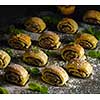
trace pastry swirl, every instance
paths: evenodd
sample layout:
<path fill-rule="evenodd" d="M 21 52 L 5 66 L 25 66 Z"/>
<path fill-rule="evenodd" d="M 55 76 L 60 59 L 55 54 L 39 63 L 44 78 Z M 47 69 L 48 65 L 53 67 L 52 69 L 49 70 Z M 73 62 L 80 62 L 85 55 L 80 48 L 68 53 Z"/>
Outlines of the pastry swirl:
<path fill-rule="evenodd" d="M 26 49 L 30 47 L 31 43 L 31 39 L 29 35 L 23 33 L 19 33 L 21 34 L 12 35 L 8 41 L 8 44 L 12 47 L 16 49 Z"/>
<path fill-rule="evenodd" d="M 89 77 L 92 73 L 93 68 L 92 67 L 89 62 L 88 62 L 85 60 L 73 59 L 75 60 L 70 61 L 66 66 L 66 70 L 71 74 L 78 77 L 85 78 Z"/>
<path fill-rule="evenodd" d="M 25 85 L 29 78 L 29 75 L 25 68 L 23 66 L 16 64 L 10 64 L 5 70 L 5 79 L 9 82 L 19 85 L 21 85 L 21 86 Z"/>
<path fill-rule="evenodd" d="M 71 34 L 72 34 L 76 33 L 78 29 L 78 25 L 73 19 L 69 18 L 64 18 L 58 23 L 57 28 L 60 32 Z"/>
<path fill-rule="evenodd" d="M 47 61 L 48 61 L 48 57 L 42 50 L 38 49 L 39 50 L 35 50 L 29 51 L 24 53 L 23 57 L 23 61 L 26 62 L 26 63 L 31 65 L 42 66 L 46 65 Z"/>
<path fill-rule="evenodd" d="M 92 49 L 96 48 L 98 41 L 95 37 L 95 36 L 92 35 L 87 33 L 83 33 L 85 34 L 82 34 L 75 39 L 75 43 L 79 44 L 84 48 L 88 49 Z"/>
<path fill-rule="evenodd" d="M 76 44 L 71 44 L 64 46 L 61 51 L 61 55 L 64 60 L 66 61 L 70 61 L 71 59 L 78 58 L 82 58 L 84 55 L 84 50 L 80 45 Z"/>
<path fill-rule="evenodd" d="M 11 57 L 7 54 L 9 53 L 4 52 L 6 51 L 0 50 L 0 69 L 5 68 L 7 67 L 11 60 Z"/>
<path fill-rule="evenodd" d="M 60 37 L 55 33 L 50 31 L 46 31 L 48 32 L 44 32 L 43 35 L 42 33 L 38 40 L 39 42 L 39 46 L 46 49 L 55 49 L 59 48 L 60 44 L 61 44 L 60 39 Z"/>
<path fill-rule="evenodd" d="M 62 6 L 57 6 L 57 7 L 60 11 L 61 13 L 65 15 L 69 15 L 73 13 L 74 13 L 75 9 L 75 6 L 73 5 L 60 5 Z"/>
<path fill-rule="evenodd" d="M 48 67 L 47 67 L 42 70 L 42 80 L 49 84 L 57 86 L 61 86 L 65 84 L 66 82 L 67 80 L 68 82 L 69 77 L 65 70 L 63 68 L 52 65 Z"/>
<path fill-rule="evenodd" d="M 46 28 L 46 24 L 45 23 L 41 18 L 37 17 L 32 17 L 28 19 L 25 21 L 25 26 L 27 30 L 35 33 L 40 33 Z"/>
<path fill-rule="evenodd" d="M 93 24 L 100 24 L 100 12 L 96 10 L 88 10 L 83 17 L 83 21 L 86 22 Z"/>

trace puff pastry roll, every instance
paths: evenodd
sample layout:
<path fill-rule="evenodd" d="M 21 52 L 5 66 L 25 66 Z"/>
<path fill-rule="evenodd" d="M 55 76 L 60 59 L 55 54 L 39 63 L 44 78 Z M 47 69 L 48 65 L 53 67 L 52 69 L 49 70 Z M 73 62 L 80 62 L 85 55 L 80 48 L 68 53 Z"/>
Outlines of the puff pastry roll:
<path fill-rule="evenodd" d="M 75 44 L 71 44 L 64 46 L 61 50 L 61 54 L 62 58 L 66 61 L 70 61 L 72 59 L 78 58 L 82 58 L 84 55 L 84 51 L 83 47 L 79 46 L 81 45 Z"/>
<path fill-rule="evenodd" d="M 11 60 L 11 56 L 10 58 L 9 54 L 2 50 L 0 50 L 0 69 L 6 68 L 10 62 Z"/>
<path fill-rule="evenodd" d="M 49 84 L 57 86 L 62 86 L 63 85 L 68 81 L 69 77 L 65 70 L 61 67 L 56 66 L 52 65 L 50 65 L 50 66 L 43 69 L 42 72 L 42 80 Z"/>
<path fill-rule="evenodd" d="M 46 65 L 46 64 L 48 60 L 48 56 L 41 50 L 39 49 L 37 50 L 33 49 L 35 50 L 27 51 L 25 52 L 23 56 L 23 61 L 27 63 L 27 64 L 39 66 L 43 66 Z"/>
<path fill-rule="evenodd" d="M 46 24 L 45 23 L 41 18 L 37 17 L 32 17 L 28 19 L 25 21 L 25 26 L 27 30 L 35 33 L 40 33 L 46 28 Z"/>
<path fill-rule="evenodd" d="M 10 64 L 5 70 L 5 79 L 9 82 L 19 85 L 23 86 L 24 85 L 25 85 L 29 78 L 29 74 L 28 73 L 24 67 L 18 64 Z"/>
<path fill-rule="evenodd" d="M 76 23 L 77 22 L 70 18 L 64 18 L 60 21 L 59 22 L 57 26 L 57 29 L 61 32 L 71 34 L 75 34 L 77 32 L 78 28 L 78 24 Z"/>
<path fill-rule="evenodd" d="M 92 35 L 87 33 L 84 33 L 82 34 L 75 39 L 75 43 L 79 44 L 84 48 L 88 49 L 92 49 L 96 48 L 98 41 L 95 36 Z"/>
<path fill-rule="evenodd" d="M 82 60 L 76 59 L 78 60 L 71 60 L 66 66 L 66 70 L 71 74 L 78 77 L 85 78 L 89 77 L 92 73 L 93 69 L 89 62 L 85 61 L 87 60 Z"/>
<path fill-rule="evenodd" d="M 11 35 L 11 36 L 8 41 L 8 43 L 12 48 L 19 49 L 26 49 L 30 47 L 31 43 L 31 39 L 29 35 L 22 33 L 18 34 Z"/>
<path fill-rule="evenodd" d="M 100 24 L 100 12 L 96 10 L 88 10 L 83 17 L 83 21 L 86 22 L 93 24 Z"/>
<path fill-rule="evenodd" d="M 74 13 L 75 9 L 75 6 L 73 5 L 60 5 L 62 6 L 57 6 L 61 13 L 65 15 L 69 15 L 73 13 Z"/>
<path fill-rule="evenodd" d="M 59 48 L 60 44 L 61 46 L 60 38 L 57 34 L 51 31 L 46 31 L 48 32 L 44 32 L 43 35 L 42 33 L 38 40 L 39 42 L 39 46 L 46 49 L 55 49 Z"/>

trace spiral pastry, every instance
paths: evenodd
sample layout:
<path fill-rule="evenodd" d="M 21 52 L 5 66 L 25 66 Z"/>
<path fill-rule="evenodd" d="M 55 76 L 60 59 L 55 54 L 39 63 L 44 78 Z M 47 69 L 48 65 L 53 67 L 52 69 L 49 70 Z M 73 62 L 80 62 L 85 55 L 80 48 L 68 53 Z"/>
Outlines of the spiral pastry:
<path fill-rule="evenodd" d="M 75 39 L 75 43 L 79 44 L 84 48 L 88 49 L 92 49 L 96 48 L 98 41 L 95 37 L 95 36 L 92 35 L 87 33 L 83 33 L 85 34 L 82 34 Z"/>
<path fill-rule="evenodd" d="M 36 17 L 32 17 L 28 19 L 25 21 L 25 26 L 27 30 L 35 33 L 40 33 L 46 28 L 46 24 L 45 23 L 41 18 Z"/>
<path fill-rule="evenodd" d="M 47 67 L 42 70 L 42 80 L 49 84 L 57 86 L 61 86 L 65 84 L 66 82 L 66 80 L 67 82 L 69 78 L 67 73 L 66 72 L 62 67 L 59 67 L 52 65 L 48 67 Z"/>
<path fill-rule="evenodd" d="M 55 33 L 50 31 L 46 31 L 48 32 L 44 32 L 43 35 L 42 33 L 38 40 L 39 42 L 39 46 L 46 49 L 55 49 L 59 48 L 60 44 L 61 46 L 60 37 Z"/>
<path fill-rule="evenodd" d="M 8 44 L 12 47 L 16 49 L 26 49 L 30 47 L 31 43 L 31 39 L 29 35 L 23 33 L 19 33 L 21 34 L 12 35 L 8 41 Z"/>
<path fill-rule="evenodd" d="M 78 77 L 85 78 L 89 77 L 92 73 L 93 68 L 92 67 L 89 62 L 88 62 L 85 60 L 81 60 L 77 59 L 79 60 L 73 60 L 69 62 L 66 66 L 66 70 L 71 74 Z"/>
<path fill-rule="evenodd" d="M 86 22 L 93 24 L 100 24 L 100 12 L 95 10 L 88 10 L 83 17 L 83 21 Z"/>
<path fill-rule="evenodd" d="M 62 58 L 66 61 L 70 61 L 71 59 L 78 58 L 82 58 L 84 55 L 84 50 L 80 45 L 76 44 L 71 44 L 64 46 L 61 50 L 61 54 Z"/>
<path fill-rule="evenodd" d="M 9 82 L 19 85 L 23 86 L 24 85 L 25 85 L 29 78 L 29 74 L 28 73 L 24 68 L 23 66 L 16 64 L 10 64 L 5 70 L 5 79 Z"/>
<path fill-rule="evenodd" d="M 75 6 L 73 5 L 60 5 L 62 6 L 57 6 L 58 10 L 64 15 L 69 15 L 73 13 L 74 13 L 75 9 Z"/>
<path fill-rule="evenodd" d="M 73 19 L 69 18 L 64 18 L 58 23 L 57 28 L 60 32 L 71 34 L 72 34 L 76 33 L 78 29 L 78 25 Z"/>
<path fill-rule="evenodd" d="M 48 61 L 48 57 L 43 51 L 38 49 L 39 50 L 32 50 L 24 53 L 23 57 L 23 61 L 27 63 L 27 64 L 39 66 L 43 66 L 46 65 L 47 61 Z"/>
<path fill-rule="evenodd" d="M 11 61 L 11 57 L 7 54 L 9 53 L 4 52 L 6 51 L 0 50 L 0 69 L 6 68 L 10 62 Z"/>

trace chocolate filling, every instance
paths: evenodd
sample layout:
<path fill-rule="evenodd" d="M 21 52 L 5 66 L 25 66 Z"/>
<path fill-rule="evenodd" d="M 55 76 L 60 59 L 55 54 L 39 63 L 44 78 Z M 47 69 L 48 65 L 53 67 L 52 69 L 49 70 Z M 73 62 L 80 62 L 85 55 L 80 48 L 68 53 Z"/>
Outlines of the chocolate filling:
<path fill-rule="evenodd" d="M 83 40 L 78 43 L 83 47 L 88 49 L 93 47 L 92 43 L 91 43 L 87 40 Z"/>
<path fill-rule="evenodd" d="M 31 57 L 27 57 L 25 58 L 25 62 L 26 62 L 31 65 L 37 65 L 35 66 L 42 65 L 43 62 L 39 59 L 38 59 Z"/>
<path fill-rule="evenodd" d="M 43 76 L 44 77 L 46 81 L 49 81 L 47 82 L 55 85 L 57 85 L 62 83 L 62 81 L 58 75 L 52 72 L 46 71 Z"/>
<path fill-rule="evenodd" d="M 68 50 L 67 50 L 63 52 L 63 56 L 66 60 L 70 60 L 76 58 L 80 57 L 79 56 L 76 51 Z"/>
<path fill-rule="evenodd" d="M 96 24 L 100 23 L 100 21 L 94 18 L 86 18 L 85 20 L 88 22 Z"/>
<path fill-rule="evenodd" d="M 85 76 L 88 76 L 88 74 L 86 72 L 79 69 L 69 68 L 68 71 L 70 74 L 75 75 L 75 74 L 72 73 L 76 73 L 79 74 L 81 77 L 84 77 L 82 73 L 84 73 L 85 74 Z M 73 70 L 77 70 L 77 71 L 73 71 Z M 78 71 L 78 72 L 77 72 Z"/>
<path fill-rule="evenodd" d="M 16 41 L 10 40 L 9 43 L 11 46 L 17 49 L 22 49 L 26 48 L 27 44 L 26 44 L 19 40 Z"/>
<path fill-rule="evenodd" d="M 50 49 L 54 47 L 55 47 L 54 40 L 52 38 L 46 37 L 48 38 L 44 38 L 39 41 L 40 46 L 46 48 L 46 49 Z"/>
<path fill-rule="evenodd" d="M 0 58 L 3 64 L 2 66 L 6 66 L 5 65 L 4 59 L 2 59 Z"/>
<path fill-rule="evenodd" d="M 62 23 L 64 24 L 60 24 L 59 27 L 62 32 L 72 32 L 73 30 L 72 29 L 72 25 L 69 23 L 64 23 L 66 24 Z"/>
<path fill-rule="evenodd" d="M 35 24 L 32 24 L 30 28 L 32 28 L 33 31 L 37 32 L 37 33 L 41 31 L 41 29 L 39 25 L 34 23 Z"/>
<path fill-rule="evenodd" d="M 13 83 L 17 83 L 16 84 L 21 82 L 21 80 L 20 75 L 19 75 L 16 73 L 14 73 L 10 71 L 8 71 L 7 73 L 6 71 L 5 77 L 7 80 L 8 81 Z"/>
<path fill-rule="evenodd" d="M 37 33 L 41 31 L 40 26 L 38 24 L 34 23 L 30 24 L 31 23 L 27 23 L 26 25 L 25 23 L 26 28 L 30 31 L 32 31 L 37 32 Z"/>

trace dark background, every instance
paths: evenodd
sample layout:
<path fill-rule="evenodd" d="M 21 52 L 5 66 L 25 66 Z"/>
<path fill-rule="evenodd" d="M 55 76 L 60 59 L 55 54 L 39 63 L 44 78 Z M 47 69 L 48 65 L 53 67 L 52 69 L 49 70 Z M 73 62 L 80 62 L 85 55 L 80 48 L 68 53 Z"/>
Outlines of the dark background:
<path fill-rule="evenodd" d="M 53 4 L 53 6 L 51 5 L 22 5 L 24 6 L 20 5 L 19 6 L 17 5 L 13 5 L 5 6 L 7 5 L 3 6 L 5 5 L 1 6 L 0 7 L 0 28 L 1 28 L 9 24 L 13 23 L 15 19 L 20 18 L 31 16 L 36 16 L 42 11 L 51 11 L 55 13 L 59 13 L 55 4 L 55 7 Z M 76 8 L 75 13 L 71 16 L 75 18 L 74 19 L 81 21 L 82 19 L 83 14 L 87 11 L 86 10 L 92 9 L 99 10 L 100 10 L 100 6 L 96 5 L 97 6 L 91 5 L 80 5 L 78 6 L 77 4 Z"/>
<path fill-rule="evenodd" d="M 20 5 L 19 6 L 17 5 L 6 6 L 2 5 L 4 6 L 0 6 L 0 19 L 2 17 L 6 18 L 9 17 L 10 18 L 22 16 L 29 16 L 34 14 L 34 12 L 39 12 L 40 11 L 47 10 L 54 11 L 55 13 L 56 9 L 56 4 L 55 6 L 47 5 L 25 5 L 27 6 L 23 5 L 24 6 Z M 85 12 L 85 11 L 89 9 L 93 9 L 100 10 L 100 6 L 96 5 L 95 6 L 93 5 L 77 5 L 76 8 L 76 14 L 81 14 Z"/>

